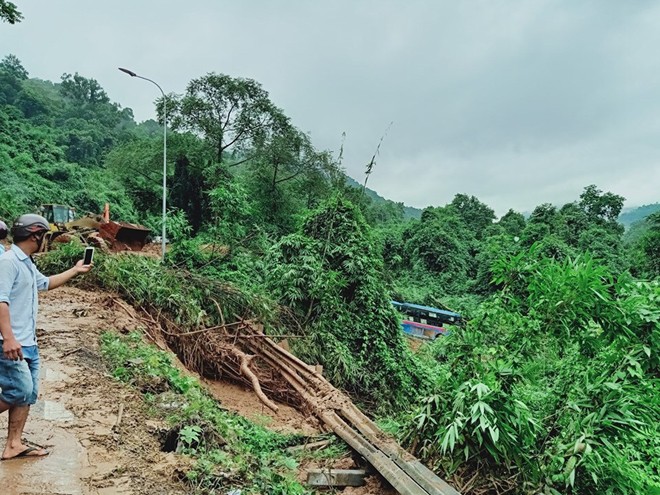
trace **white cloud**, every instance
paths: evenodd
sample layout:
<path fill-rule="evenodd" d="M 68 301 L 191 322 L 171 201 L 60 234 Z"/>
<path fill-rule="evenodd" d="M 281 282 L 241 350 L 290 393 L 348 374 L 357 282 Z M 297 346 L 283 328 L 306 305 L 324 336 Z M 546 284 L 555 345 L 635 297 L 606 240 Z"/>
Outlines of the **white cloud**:
<path fill-rule="evenodd" d="M 416 206 L 445 204 L 458 192 L 474 194 L 501 214 L 510 207 L 528 211 L 542 202 L 560 203 L 576 199 L 584 186 L 591 184 L 627 197 L 630 205 L 660 201 L 660 149 L 656 144 L 660 129 L 660 62 L 655 53 L 660 41 L 660 6 L 653 2 L 519 0 L 411 1 L 333 1 L 241 2 L 194 0 L 187 2 L 118 0 L 103 4 L 78 0 L 24 0 L 18 3 L 26 18 L 21 24 L 0 26 L 0 46 L 19 57 L 33 76 L 57 81 L 63 72 L 76 72 L 97 79 L 115 101 L 134 109 L 137 119 L 152 118 L 157 89 L 143 81 L 132 80 L 115 68 L 122 65 L 157 81 L 166 91 L 182 92 L 189 80 L 212 71 L 257 79 L 300 128 L 310 132 L 318 147 L 338 150 L 344 130 L 346 170 L 358 180 L 390 121 L 395 121 L 384 141 L 369 185 L 387 197 Z"/>

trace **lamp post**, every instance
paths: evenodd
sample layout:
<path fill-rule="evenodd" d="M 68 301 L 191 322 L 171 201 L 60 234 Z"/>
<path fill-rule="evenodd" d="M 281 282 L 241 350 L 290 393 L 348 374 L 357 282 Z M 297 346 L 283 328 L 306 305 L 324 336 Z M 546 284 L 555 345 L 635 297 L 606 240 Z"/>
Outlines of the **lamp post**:
<path fill-rule="evenodd" d="M 162 258 L 164 262 L 166 249 L 166 196 L 167 160 L 167 120 L 166 97 L 164 92 L 159 84 L 152 80 L 141 76 L 130 70 L 120 67 L 119 70 L 133 77 L 136 77 L 153 83 L 160 91 L 163 97 L 163 136 L 164 140 L 163 155 L 163 180 L 162 185 L 163 189 L 162 202 Z"/>

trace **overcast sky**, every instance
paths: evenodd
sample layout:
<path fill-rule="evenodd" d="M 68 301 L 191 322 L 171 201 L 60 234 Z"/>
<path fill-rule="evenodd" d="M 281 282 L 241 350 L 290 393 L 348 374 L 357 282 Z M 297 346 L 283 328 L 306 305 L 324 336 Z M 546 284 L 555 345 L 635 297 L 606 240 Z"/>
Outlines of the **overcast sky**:
<path fill-rule="evenodd" d="M 310 134 L 317 148 L 338 152 L 345 131 L 344 166 L 348 174 L 362 183 L 365 168 L 391 121 L 368 185 L 387 198 L 418 207 L 445 205 L 457 193 L 473 194 L 503 215 L 510 207 L 525 212 L 544 202 L 560 204 L 575 200 L 589 183 L 627 198 L 627 207 L 660 202 L 660 2 L 607 0 L 426 0 L 372 1 L 350 0 L 187 0 L 117 0 L 102 2 L 86 0 L 12 0 L 26 17 L 19 25 L 0 24 L 0 56 L 15 53 L 32 76 L 58 82 L 62 73 L 77 73 L 98 80 L 114 102 L 133 109 L 137 121 L 154 118 L 157 88 L 147 82 L 131 78 L 117 70 L 120 65 L 158 82 L 166 92 L 182 93 L 190 80 L 212 72 L 257 79 L 298 128 Z"/>

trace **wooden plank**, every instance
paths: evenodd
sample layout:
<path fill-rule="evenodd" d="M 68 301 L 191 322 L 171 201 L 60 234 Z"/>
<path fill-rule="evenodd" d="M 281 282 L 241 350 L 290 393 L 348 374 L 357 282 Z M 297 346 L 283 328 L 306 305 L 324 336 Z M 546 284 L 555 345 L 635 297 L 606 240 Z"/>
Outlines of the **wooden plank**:
<path fill-rule="evenodd" d="M 428 492 L 419 486 L 415 480 L 410 478 L 395 462 L 360 435 L 334 412 L 324 413 L 321 419 L 342 439 L 365 458 L 393 487 L 400 495 L 428 495 Z"/>
<path fill-rule="evenodd" d="M 412 461 L 404 461 L 399 459 L 395 459 L 395 463 L 401 467 L 401 468 L 427 491 L 429 495 L 461 495 L 459 492 L 434 473 L 418 460 Z"/>
<path fill-rule="evenodd" d="M 375 424 L 352 403 L 347 403 L 340 413 L 375 447 L 387 456 L 403 471 L 430 495 L 460 495 L 460 493 L 439 477 L 413 456 L 390 438 L 384 437 Z"/>
<path fill-rule="evenodd" d="M 311 486 L 337 486 L 341 487 L 350 486 L 363 486 L 365 483 L 366 470 L 324 469 L 311 469 L 307 471 L 307 484 Z"/>

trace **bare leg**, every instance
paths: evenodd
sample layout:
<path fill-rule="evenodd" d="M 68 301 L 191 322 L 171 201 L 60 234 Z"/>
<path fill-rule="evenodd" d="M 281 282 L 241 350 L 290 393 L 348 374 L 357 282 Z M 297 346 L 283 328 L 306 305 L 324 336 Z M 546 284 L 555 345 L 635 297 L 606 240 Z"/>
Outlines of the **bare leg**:
<path fill-rule="evenodd" d="M 7 443 L 2 455 L 3 459 L 11 458 L 20 454 L 29 447 L 21 443 L 21 440 L 24 428 L 29 412 L 30 406 L 13 406 L 9 408 L 9 422 Z M 25 457 L 43 456 L 49 454 L 45 449 L 37 449 L 30 453 Z"/>
<path fill-rule="evenodd" d="M 0 401 L 0 414 L 8 410 L 11 406 L 5 402 L 1 400 Z"/>

